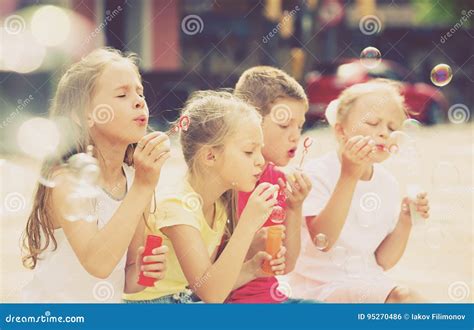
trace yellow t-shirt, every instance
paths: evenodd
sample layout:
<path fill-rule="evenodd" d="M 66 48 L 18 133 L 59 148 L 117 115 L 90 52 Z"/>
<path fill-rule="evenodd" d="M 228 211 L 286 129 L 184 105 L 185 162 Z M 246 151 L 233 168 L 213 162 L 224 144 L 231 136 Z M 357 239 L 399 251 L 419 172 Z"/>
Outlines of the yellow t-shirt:
<path fill-rule="evenodd" d="M 163 245 L 167 245 L 169 249 L 167 256 L 167 270 L 164 279 L 155 282 L 155 286 L 147 288 L 141 292 L 130 294 L 124 294 L 124 299 L 129 300 L 150 300 L 177 293 L 185 290 L 188 285 L 186 278 L 182 270 L 172 244 L 168 237 L 161 232 L 162 228 L 178 225 L 188 225 L 195 228 L 199 231 L 210 256 L 212 256 L 216 249 L 220 244 L 224 233 L 227 216 L 224 204 L 220 199 L 215 206 L 215 216 L 212 229 L 208 224 L 203 214 L 199 196 L 193 189 L 186 180 L 184 182 L 162 195 L 157 202 L 156 212 L 150 216 L 148 220 L 149 226 L 146 230 L 146 235 L 151 234 L 157 235 L 163 237 Z"/>

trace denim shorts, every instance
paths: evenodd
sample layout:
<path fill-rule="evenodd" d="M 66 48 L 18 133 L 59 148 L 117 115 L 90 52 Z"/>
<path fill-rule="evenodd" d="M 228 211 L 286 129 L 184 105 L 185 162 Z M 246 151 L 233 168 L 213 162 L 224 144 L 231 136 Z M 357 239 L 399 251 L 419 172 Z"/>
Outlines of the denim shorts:
<path fill-rule="evenodd" d="M 173 294 L 164 296 L 159 298 L 148 300 L 122 300 L 126 303 L 135 304 L 180 304 L 199 303 L 201 302 L 198 296 L 194 294 L 191 290 L 187 289 L 186 290 Z"/>
<path fill-rule="evenodd" d="M 298 299 L 290 298 L 282 303 L 287 304 L 314 304 L 321 303 L 321 301 L 305 299 Z"/>

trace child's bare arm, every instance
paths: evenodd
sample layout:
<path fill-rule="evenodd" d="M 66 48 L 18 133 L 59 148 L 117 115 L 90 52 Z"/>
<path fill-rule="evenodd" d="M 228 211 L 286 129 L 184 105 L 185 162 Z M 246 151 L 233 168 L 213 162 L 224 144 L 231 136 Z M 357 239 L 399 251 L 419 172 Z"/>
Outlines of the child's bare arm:
<path fill-rule="evenodd" d="M 268 229 L 271 227 L 261 227 L 256 233 L 253 239 L 250 247 L 247 253 L 245 260 L 248 261 L 254 257 L 259 251 L 264 251 L 266 247 L 266 241 L 268 234 Z M 285 230 L 286 232 L 286 226 L 282 224 L 275 225 L 275 227 L 277 227 L 281 228 L 282 232 L 282 238 L 283 242 L 284 242 L 286 235 Z"/>
<path fill-rule="evenodd" d="M 272 198 L 278 187 L 263 182 L 254 190 L 228 243 L 218 259 L 213 263 L 201 236 L 199 230 L 189 225 L 175 225 L 162 228 L 161 231 L 171 240 L 182 270 L 191 288 L 203 301 L 213 303 L 222 303 L 233 289 L 242 268 L 246 254 L 257 230 L 269 216 L 276 202 L 276 197 Z"/>
<path fill-rule="evenodd" d="M 253 237 L 253 233 L 245 228 L 237 226 L 236 229 L 223 252 L 216 261 L 212 264 L 209 254 L 198 230 L 192 226 L 184 225 L 178 225 L 162 228 L 162 232 L 171 240 L 182 270 L 191 288 L 204 302 L 213 303 L 223 303 L 233 288 L 239 275 L 248 248 Z"/>
<path fill-rule="evenodd" d="M 426 193 L 420 193 L 415 201 L 412 201 L 408 198 L 404 198 L 402 202 L 402 207 L 397 224 L 394 230 L 384 239 L 375 252 L 375 256 L 378 264 L 385 270 L 392 268 L 398 262 L 405 251 L 412 225 L 412 221 L 410 211 L 407 205 L 411 202 L 415 203 L 416 210 L 420 213 L 423 218 L 427 219 L 429 216 L 429 204 Z"/>
<path fill-rule="evenodd" d="M 400 213 L 399 220 L 393 232 L 388 235 L 387 236 L 378 247 L 375 253 L 376 260 L 379 265 L 385 270 L 392 268 L 399 261 L 405 250 L 408 240 L 412 225 L 411 224 L 410 216 L 405 214 Z"/>
<path fill-rule="evenodd" d="M 348 214 L 352 200 L 354 191 L 358 180 L 353 177 L 342 174 L 339 179 L 332 194 L 323 210 L 318 215 L 310 217 L 306 217 L 307 226 L 312 240 L 313 241 L 317 234 L 322 233 L 327 237 L 328 244 L 324 251 L 329 251 L 337 240 L 341 232 Z"/>
<path fill-rule="evenodd" d="M 165 138 L 152 133 L 142 138 L 145 147 L 141 150 L 136 150 L 134 156 L 136 171 L 134 183 L 119 207 L 107 224 L 100 230 L 95 222 L 77 221 L 71 222 L 64 218 L 68 212 L 68 206 L 67 197 L 75 187 L 68 174 L 64 174 L 64 180 L 53 189 L 52 198 L 52 209 L 54 221 L 63 229 L 68 241 L 79 261 L 86 271 L 93 276 L 100 278 L 107 278 L 115 268 L 127 250 L 136 230 L 137 225 L 150 201 L 159 178 L 161 167 L 169 156 L 169 148 L 165 147 L 160 144 Z"/>
<path fill-rule="evenodd" d="M 52 201 L 54 205 L 58 205 L 53 210 L 55 217 L 63 229 L 68 240 L 78 259 L 85 270 L 93 276 L 100 278 L 107 278 L 114 269 L 126 252 L 134 234 L 138 223 L 140 220 L 153 191 L 137 186 L 131 188 L 126 197 L 110 221 L 100 230 L 95 222 L 78 221 L 72 222 L 65 219 L 61 214 L 66 214 L 67 203 L 65 199 L 70 189 L 57 186 L 53 191 Z"/>
<path fill-rule="evenodd" d="M 341 159 L 341 172 L 337 183 L 326 205 L 318 215 L 306 217 L 308 229 L 313 242 L 317 234 L 322 233 L 327 237 L 328 244 L 324 251 L 330 250 L 339 237 L 346 220 L 352 201 L 357 182 L 370 165 L 374 142 L 370 137 L 354 136 L 347 141 L 343 148 Z"/>
<path fill-rule="evenodd" d="M 145 238 L 145 222 L 141 220 L 138 225 L 134 236 L 127 252 L 127 261 L 125 271 L 125 282 L 124 293 L 135 293 L 145 289 L 145 287 L 137 283 L 141 271 L 143 271 L 145 276 L 151 277 L 160 280 L 164 278 L 166 269 L 166 253 L 168 249 L 165 245 L 154 249 L 153 248 L 152 255 L 143 257 Z"/>
<path fill-rule="evenodd" d="M 125 272 L 125 283 L 124 292 L 127 293 L 138 292 L 141 286 L 137 284 L 138 273 L 136 268 L 136 257 L 139 249 L 144 243 L 144 238 L 145 226 L 142 220 L 137 226 L 133 239 L 130 244 L 127 252 L 127 256 Z"/>
<path fill-rule="evenodd" d="M 257 252 L 254 256 L 244 263 L 238 278 L 234 285 L 233 290 L 234 290 L 257 278 L 263 277 L 267 277 L 277 275 L 283 275 L 286 268 L 286 258 L 285 256 L 286 252 L 286 248 L 282 246 L 275 259 L 271 260 L 271 255 L 264 251 Z M 272 268 L 273 274 L 265 273 L 262 269 L 262 265 L 265 260 L 269 261 Z"/>

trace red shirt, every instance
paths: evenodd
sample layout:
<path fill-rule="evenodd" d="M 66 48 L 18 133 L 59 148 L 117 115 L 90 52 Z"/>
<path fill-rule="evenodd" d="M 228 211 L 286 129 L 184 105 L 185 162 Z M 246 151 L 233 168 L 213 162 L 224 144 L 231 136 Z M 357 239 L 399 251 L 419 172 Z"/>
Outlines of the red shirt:
<path fill-rule="evenodd" d="M 267 277 L 258 278 L 240 287 L 232 292 L 227 300 L 228 303 L 280 303 L 289 299 L 282 292 L 277 290 L 278 282 L 275 276 Z M 286 181 L 284 173 L 278 170 L 274 164 L 269 163 L 266 167 L 257 185 L 263 182 L 268 182 L 272 184 L 278 184 L 278 178 L 281 178 L 286 184 Z M 252 192 L 247 193 L 243 192 L 238 192 L 238 206 L 237 213 L 239 218 L 245 207 Z M 279 193 L 278 199 L 278 203 L 285 211 L 287 207 L 284 195 Z M 264 224 L 263 227 L 275 225 L 269 217 Z"/>

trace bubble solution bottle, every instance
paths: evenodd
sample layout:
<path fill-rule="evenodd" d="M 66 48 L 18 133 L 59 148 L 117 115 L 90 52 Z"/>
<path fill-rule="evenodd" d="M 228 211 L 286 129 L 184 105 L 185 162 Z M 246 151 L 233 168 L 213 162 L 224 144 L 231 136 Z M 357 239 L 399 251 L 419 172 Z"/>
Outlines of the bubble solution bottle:
<path fill-rule="evenodd" d="M 266 252 L 271 255 L 272 259 L 275 259 L 280 249 L 282 244 L 283 228 L 280 226 L 270 226 L 268 229 L 266 243 Z M 283 208 L 276 206 L 271 216 L 272 220 L 275 219 L 274 223 L 281 223 L 286 217 L 286 213 Z M 265 260 L 262 266 L 263 271 L 268 274 L 273 274 L 269 260 Z"/>
<path fill-rule="evenodd" d="M 152 235 L 148 235 L 146 240 L 145 249 L 143 253 L 142 257 L 149 256 L 153 254 L 152 251 L 156 248 L 160 247 L 162 244 L 162 238 L 159 236 Z M 138 284 L 144 286 L 149 287 L 153 287 L 157 279 L 150 277 L 144 275 L 143 271 L 141 271 L 139 275 L 139 277 Z M 144 265 L 150 264 L 150 262 L 143 262 L 143 266 Z"/>

